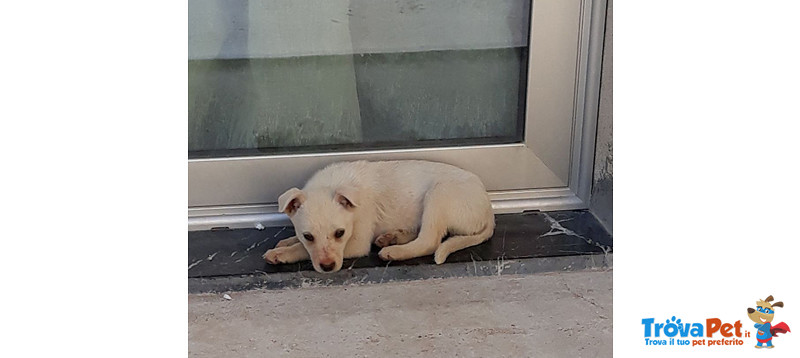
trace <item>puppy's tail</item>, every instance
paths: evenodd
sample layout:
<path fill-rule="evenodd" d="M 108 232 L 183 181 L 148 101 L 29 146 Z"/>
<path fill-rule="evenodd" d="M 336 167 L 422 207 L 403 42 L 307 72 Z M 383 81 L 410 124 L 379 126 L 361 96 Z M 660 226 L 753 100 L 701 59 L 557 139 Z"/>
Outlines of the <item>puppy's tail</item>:
<path fill-rule="evenodd" d="M 482 243 L 487 240 L 492 236 L 494 229 L 494 221 L 484 226 L 480 232 L 472 235 L 466 235 L 452 236 L 440 244 L 436 250 L 434 255 L 435 263 L 440 264 L 444 263 L 447 257 L 452 253 L 456 251 Z"/>

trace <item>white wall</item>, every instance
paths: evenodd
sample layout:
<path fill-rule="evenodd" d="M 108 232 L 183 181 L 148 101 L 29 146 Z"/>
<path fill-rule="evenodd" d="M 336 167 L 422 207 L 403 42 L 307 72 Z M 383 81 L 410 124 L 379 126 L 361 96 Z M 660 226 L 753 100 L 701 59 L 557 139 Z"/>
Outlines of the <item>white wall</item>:
<path fill-rule="evenodd" d="M 607 15 L 601 83 L 600 100 L 597 130 L 593 187 L 590 208 L 592 212 L 609 231 L 613 233 L 613 40 L 613 13 L 612 9 L 613 1 L 609 0 L 607 7 Z"/>

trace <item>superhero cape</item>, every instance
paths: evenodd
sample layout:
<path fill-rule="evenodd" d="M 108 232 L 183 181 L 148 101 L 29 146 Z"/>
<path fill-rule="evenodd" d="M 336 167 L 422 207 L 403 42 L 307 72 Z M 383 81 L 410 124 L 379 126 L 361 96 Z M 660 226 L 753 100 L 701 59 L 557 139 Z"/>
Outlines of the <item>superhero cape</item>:
<path fill-rule="evenodd" d="M 778 333 L 780 333 L 784 334 L 791 331 L 789 327 L 786 323 L 782 322 L 777 324 L 771 326 L 770 331 L 771 335 L 777 337 Z"/>

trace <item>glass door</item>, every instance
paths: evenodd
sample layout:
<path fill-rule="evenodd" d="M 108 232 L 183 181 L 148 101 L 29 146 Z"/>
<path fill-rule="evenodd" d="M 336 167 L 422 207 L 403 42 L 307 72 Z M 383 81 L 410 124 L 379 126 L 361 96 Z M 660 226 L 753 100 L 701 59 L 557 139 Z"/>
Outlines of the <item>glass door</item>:
<path fill-rule="evenodd" d="M 248 1 L 196 0 L 189 2 L 189 229 L 285 224 L 287 220 L 276 209 L 277 197 L 288 188 L 299 187 L 317 170 L 336 161 L 420 159 L 451 163 L 478 174 L 487 186 L 497 213 L 537 209 L 586 208 L 592 154 L 597 84 L 599 56 L 592 41 L 602 38 L 605 1 L 509 0 L 496 1 L 468 0 L 397 1 L 391 0 L 260 0 Z"/>

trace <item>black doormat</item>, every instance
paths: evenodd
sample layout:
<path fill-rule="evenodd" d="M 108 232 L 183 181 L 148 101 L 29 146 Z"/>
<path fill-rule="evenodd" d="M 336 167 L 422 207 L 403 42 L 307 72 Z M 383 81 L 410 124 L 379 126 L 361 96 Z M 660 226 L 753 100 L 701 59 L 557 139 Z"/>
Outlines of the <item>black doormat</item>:
<path fill-rule="evenodd" d="M 485 243 L 452 253 L 444 265 L 435 265 L 432 255 L 404 261 L 385 262 L 376 255 L 380 249 L 375 246 L 368 257 L 345 260 L 341 271 L 329 274 L 316 273 L 309 262 L 278 265 L 272 265 L 263 261 L 262 254 L 281 240 L 295 235 L 292 227 L 272 227 L 261 230 L 245 229 L 188 232 L 188 258 L 189 292 L 225 291 L 258 288 L 277 288 L 303 286 L 309 282 L 324 284 L 338 284 L 378 282 L 376 269 L 381 272 L 379 282 L 421 278 L 459 276 L 461 271 L 466 275 L 502 274 L 507 265 L 506 273 L 526 273 L 558 270 L 608 267 L 610 263 L 607 259 L 613 248 L 612 237 L 590 212 L 582 211 L 536 212 L 496 215 L 496 226 L 493 237 Z"/>

